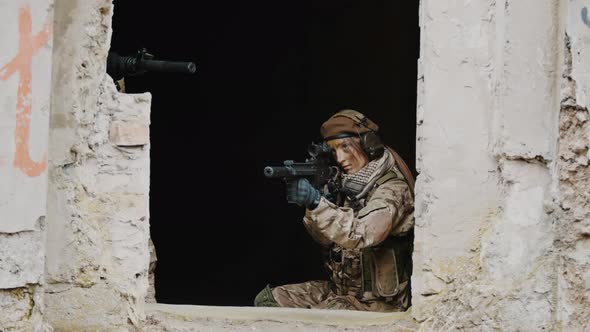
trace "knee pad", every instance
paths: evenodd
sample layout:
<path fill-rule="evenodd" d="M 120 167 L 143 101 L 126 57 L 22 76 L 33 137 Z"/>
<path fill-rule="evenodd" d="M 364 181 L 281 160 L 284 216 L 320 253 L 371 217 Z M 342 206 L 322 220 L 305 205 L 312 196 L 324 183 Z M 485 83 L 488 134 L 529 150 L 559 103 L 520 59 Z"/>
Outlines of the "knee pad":
<path fill-rule="evenodd" d="M 267 285 L 264 289 L 257 294 L 254 301 L 254 306 L 259 307 L 279 307 L 279 305 L 275 299 L 272 293 L 272 288 L 271 290 L 270 285 Z"/>

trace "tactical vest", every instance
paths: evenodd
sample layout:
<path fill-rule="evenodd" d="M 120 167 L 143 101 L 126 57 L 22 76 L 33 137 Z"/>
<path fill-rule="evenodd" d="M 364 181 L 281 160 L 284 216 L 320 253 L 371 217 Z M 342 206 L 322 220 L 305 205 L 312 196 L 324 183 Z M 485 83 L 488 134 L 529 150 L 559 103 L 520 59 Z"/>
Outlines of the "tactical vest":
<path fill-rule="evenodd" d="M 385 297 L 391 297 L 397 295 L 401 289 L 405 289 L 410 280 L 412 269 L 413 235 L 413 229 L 409 232 L 402 235 L 395 235 L 397 230 L 393 229 L 390 235 L 382 242 L 376 246 L 363 249 L 361 254 L 362 258 L 363 274 L 363 293 L 370 292 L 376 296 Z M 380 178 L 371 193 L 375 191 L 378 186 L 388 181 L 403 181 L 407 183 L 399 170 L 395 168 Z M 404 218 L 413 218 L 413 213 Z M 408 220 L 403 220 L 399 225 L 403 225 Z"/>
<path fill-rule="evenodd" d="M 412 271 L 413 230 L 401 236 L 397 235 L 396 229 L 393 229 L 391 234 L 377 246 L 361 249 L 346 249 L 335 245 L 330 248 L 328 260 L 326 265 L 331 275 L 335 288 L 335 292 L 340 295 L 352 295 L 360 299 L 381 298 L 390 298 L 396 295 L 408 285 Z M 404 176 L 398 169 L 394 168 L 378 179 L 374 187 L 367 197 L 371 197 L 376 189 L 385 182 L 392 181 L 403 181 L 407 183 Z M 405 218 L 413 218 L 412 213 Z M 399 225 L 403 225 L 408 220 L 404 220 Z"/>

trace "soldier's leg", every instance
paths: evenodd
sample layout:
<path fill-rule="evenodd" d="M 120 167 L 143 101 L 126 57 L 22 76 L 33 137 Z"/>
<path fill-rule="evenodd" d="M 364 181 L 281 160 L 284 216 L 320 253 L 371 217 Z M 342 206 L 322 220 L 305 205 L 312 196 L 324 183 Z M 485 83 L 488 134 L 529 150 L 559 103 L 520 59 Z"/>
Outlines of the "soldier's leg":
<path fill-rule="evenodd" d="M 377 312 L 388 312 L 399 311 L 393 306 L 389 303 L 378 299 L 368 300 L 360 300 L 351 295 L 334 295 L 336 294 L 330 296 L 317 307 L 319 309 L 346 310 L 366 311 Z"/>
<path fill-rule="evenodd" d="M 267 285 L 263 290 L 259 292 L 255 298 L 254 302 L 254 306 L 259 307 L 279 307 L 279 305 L 273 297 L 271 289 L 269 285 Z"/>
<path fill-rule="evenodd" d="M 360 301 L 352 295 L 337 295 L 331 291 L 329 281 L 311 281 L 305 283 L 285 285 L 272 288 L 268 286 L 259 293 L 255 299 L 255 306 L 262 307 L 277 307 L 310 308 L 340 310 L 350 310 L 380 312 L 385 312 L 402 311 L 408 308 L 400 308 L 397 302 L 390 303 L 377 299 Z M 399 300 L 406 297 L 402 295 Z M 403 300 L 400 302 L 407 302 Z"/>
<path fill-rule="evenodd" d="M 337 295 L 332 293 L 320 304 L 315 308 L 324 309 L 353 310 L 379 312 L 393 312 L 406 311 L 410 305 L 410 286 L 408 282 L 397 295 L 391 298 L 385 299 L 387 298 L 358 299 L 351 295 Z"/>
<path fill-rule="evenodd" d="M 317 306 L 318 309 L 346 310 L 368 311 L 365 305 L 359 302 L 354 296 L 348 295 L 347 296 L 332 294 L 334 295 L 330 296 Z"/>
<path fill-rule="evenodd" d="M 331 292 L 328 281 L 312 281 L 303 283 L 279 286 L 271 289 L 268 286 L 258 294 L 255 300 L 255 306 L 275 306 L 297 308 L 314 308 L 321 304 L 329 295 Z"/>

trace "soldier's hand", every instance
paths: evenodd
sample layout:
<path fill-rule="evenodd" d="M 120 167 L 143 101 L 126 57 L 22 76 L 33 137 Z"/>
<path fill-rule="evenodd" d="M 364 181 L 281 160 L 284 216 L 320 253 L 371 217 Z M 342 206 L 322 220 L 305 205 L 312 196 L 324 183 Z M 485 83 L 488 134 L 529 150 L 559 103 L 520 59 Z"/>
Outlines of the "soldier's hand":
<path fill-rule="evenodd" d="M 296 204 L 300 206 L 304 206 L 311 210 L 315 209 L 319 203 L 321 198 L 321 194 L 320 191 L 313 187 L 310 182 L 306 179 L 302 178 L 296 179 L 287 179 L 285 180 L 287 187 L 287 200 L 289 203 Z"/>

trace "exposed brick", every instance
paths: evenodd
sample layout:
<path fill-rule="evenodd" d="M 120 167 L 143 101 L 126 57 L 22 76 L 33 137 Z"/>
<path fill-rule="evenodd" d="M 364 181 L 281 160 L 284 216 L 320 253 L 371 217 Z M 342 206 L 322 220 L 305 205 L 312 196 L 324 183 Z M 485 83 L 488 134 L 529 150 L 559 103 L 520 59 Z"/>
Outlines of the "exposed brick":
<path fill-rule="evenodd" d="M 109 138 L 111 142 L 115 145 L 120 146 L 132 146 L 145 145 L 149 143 L 149 126 L 144 123 L 134 122 L 114 121 L 110 127 L 109 134 Z"/>

